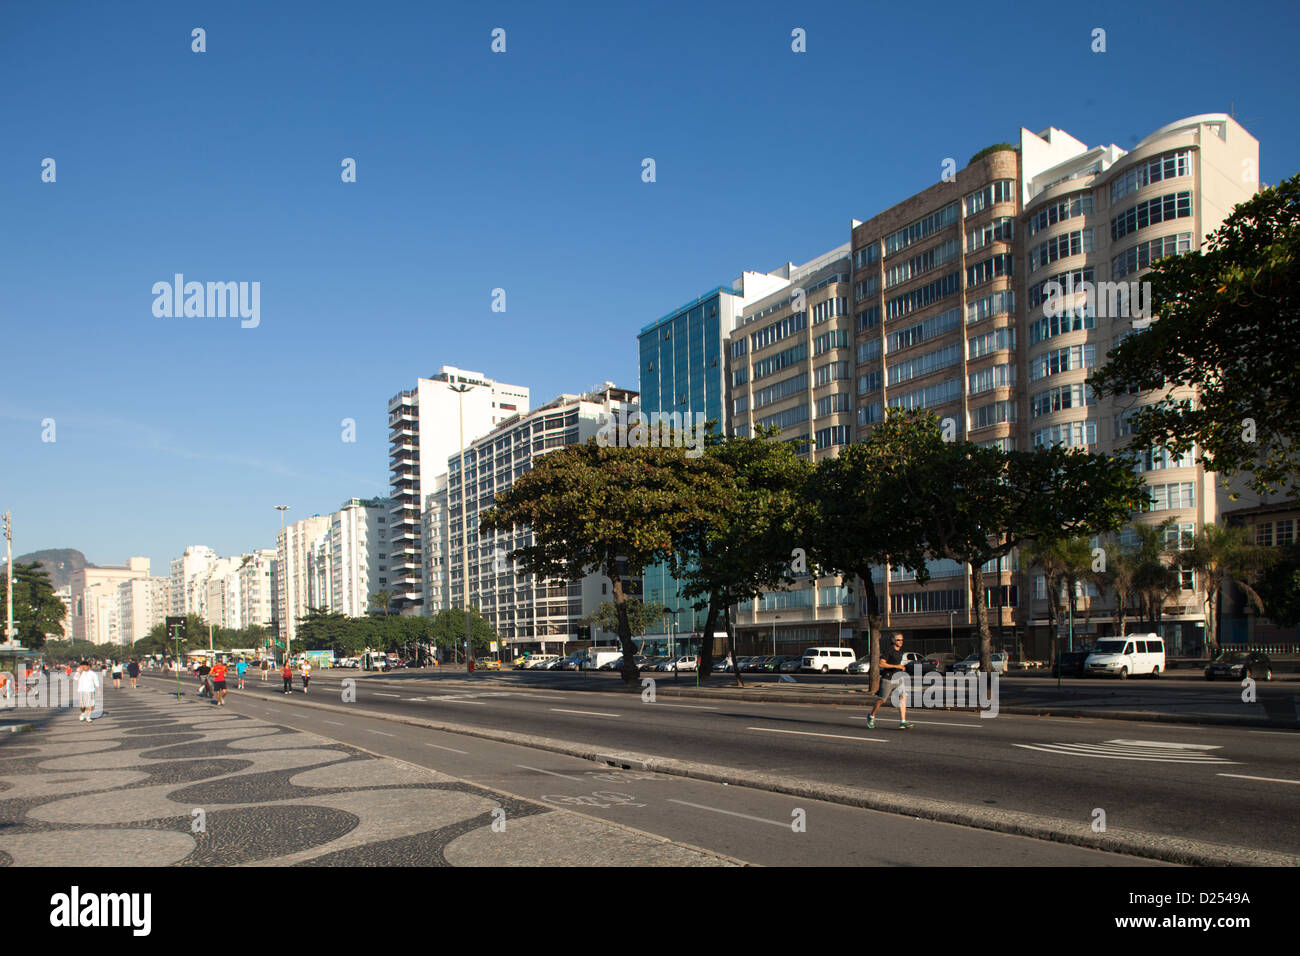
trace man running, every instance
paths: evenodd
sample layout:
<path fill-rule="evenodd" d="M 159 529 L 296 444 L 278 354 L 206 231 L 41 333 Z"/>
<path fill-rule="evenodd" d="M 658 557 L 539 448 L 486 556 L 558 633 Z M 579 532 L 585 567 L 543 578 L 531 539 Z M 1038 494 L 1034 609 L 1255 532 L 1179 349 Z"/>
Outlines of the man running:
<path fill-rule="evenodd" d="M 284 685 L 283 694 L 291 694 L 292 678 L 293 674 L 290 661 L 286 658 L 281 673 Z"/>
<path fill-rule="evenodd" d="M 311 672 L 311 666 L 307 658 L 304 657 L 301 665 L 301 672 L 304 690 L 304 694 L 307 693 Z"/>
<path fill-rule="evenodd" d="M 875 717 L 882 705 L 897 694 L 897 703 L 900 713 L 899 729 L 912 729 L 915 725 L 906 721 L 905 667 L 902 662 L 903 633 L 896 632 L 892 635 L 891 646 L 887 648 L 882 647 L 879 665 L 881 673 L 877 699 L 867 721 L 868 729 L 875 729 Z"/>
<path fill-rule="evenodd" d="M 100 687 L 99 677 L 89 665 L 87 661 L 81 660 L 77 681 L 77 689 L 81 711 L 79 719 L 88 723 L 93 721 L 93 712 Z"/>
<path fill-rule="evenodd" d="M 227 665 L 221 661 L 217 661 L 214 665 L 211 671 L 213 694 L 216 706 L 223 706 L 226 687 Z"/>
<path fill-rule="evenodd" d="M 242 690 L 244 689 L 244 675 L 247 668 L 247 662 L 242 658 L 236 663 L 237 689 Z"/>
<path fill-rule="evenodd" d="M 137 660 L 132 659 L 127 666 L 127 673 L 131 689 L 136 689 L 138 676 L 140 671 L 140 666 Z"/>

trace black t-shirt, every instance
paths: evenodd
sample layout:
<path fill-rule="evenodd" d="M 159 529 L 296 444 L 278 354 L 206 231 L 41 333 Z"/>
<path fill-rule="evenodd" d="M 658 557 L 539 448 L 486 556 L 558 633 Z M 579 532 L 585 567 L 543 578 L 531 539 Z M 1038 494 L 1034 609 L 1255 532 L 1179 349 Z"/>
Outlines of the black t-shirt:
<path fill-rule="evenodd" d="M 135 662 L 131 662 L 127 667 L 128 676 L 132 678 L 138 677 L 139 671 L 139 665 Z"/>
<path fill-rule="evenodd" d="M 881 658 L 883 662 L 893 665 L 902 665 L 902 651 L 898 650 L 892 644 L 887 647 L 882 647 L 881 652 Z M 889 669 L 881 668 L 881 673 L 882 679 L 891 679 L 904 673 L 903 671 L 895 669 Z"/>
<path fill-rule="evenodd" d="M 210 668 L 205 665 L 199 665 L 198 672 L 199 676 L 207 676 L 210 672 Z"/>

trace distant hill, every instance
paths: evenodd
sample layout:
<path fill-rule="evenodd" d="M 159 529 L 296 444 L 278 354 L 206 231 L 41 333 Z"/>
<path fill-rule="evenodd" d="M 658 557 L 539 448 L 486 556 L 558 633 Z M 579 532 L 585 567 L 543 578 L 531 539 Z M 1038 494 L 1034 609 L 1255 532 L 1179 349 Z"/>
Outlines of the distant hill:
<path fill-rule="evenodd" d="M 93 568 L 98 566 L 86 561 L 83 553 L 76 549 L 45 549 L 14 557 L 15 564 L 27 564 L 39 561 L 47 574 L 55 591 L 69 584 L 74 573 L 87 567 Z"/>

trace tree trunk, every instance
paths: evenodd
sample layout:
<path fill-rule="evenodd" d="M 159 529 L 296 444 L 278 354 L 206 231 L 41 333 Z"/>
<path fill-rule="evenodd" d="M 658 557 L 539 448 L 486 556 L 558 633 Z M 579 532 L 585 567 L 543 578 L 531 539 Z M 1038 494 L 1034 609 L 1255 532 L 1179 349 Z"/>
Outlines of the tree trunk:
<path fill-rule="evenodd" d="M 706 680 L 711 674 L 713 665 L 712 646 L 713 635 L 719 615 L 718 604 L 720 600 L 717 595 L 711 595 L 705 623 L 705 632 L 702 638 L 698 662 L 698 673 L 700 682 Z"/>
<path fill-rule="evenodd" d="M 869 679 L 870 692 L 874 694 L 878 692 L 880 681 L 881 638 L 879 597 L 876 588 L 871 568 L 867 567 L 864 573 L 859 574 L 859 578 L 863 583 L 864 592 L 867 600 L 867 610 L 869 637 L 869 658 L 870 662 Z"/>
<path fill-rule="evenodd" d="M 626 685 L 633 687 L 638 686 L 639 672 L 635 659 L 637 651 L 632 641 L 631 628 L 627 612 L 626 597 L 624 593 L 622 580 L 616 569 L 610 569 L 613 573 L 609 574 L 612 584 L 612 591 L 617 619 L 617 628 L 623 653 L 621 673 Z"/>
<path fill-rule="evenodd" d="M 972 573 L 972 587 L 974 594 L 977 630 L 979 637 L 980 668 L 985 673 L 989 673 L 991 669 L 991 634 L 989 626 L 983 580 L 982 562 L 974 561 L 968 562 Z"/>
<path fill-rule="evenodd" d="M 735 648 L 733 630 L 730 615 L 730 605 L 724 609 L 724 615 L 727 645 L 728 654 L 732 662 L 732 669 L 738 686 L 744 688 L 743 681 L 740 675 L 738 658 Z"/>

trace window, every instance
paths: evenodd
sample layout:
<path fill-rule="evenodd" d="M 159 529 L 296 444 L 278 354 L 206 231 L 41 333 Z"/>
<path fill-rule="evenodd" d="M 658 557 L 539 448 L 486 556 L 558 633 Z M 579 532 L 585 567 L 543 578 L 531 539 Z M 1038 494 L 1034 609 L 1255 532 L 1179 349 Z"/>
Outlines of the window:
<path fill-rule="evenodd" d="M 1061 386 L 1036 393 L 1031 397 L 1030 406 L 1031 418 L 1066 409 L 1096 405 L 1096 398 L 1090 386 L 1086 384 Z"/>
<path fill-rule="evenodd" d="M 849 393 L 838 393 L 833 395 L 821 397 L 816 400 L 816 409 L 815 414 L 819 418 L 836 413 L 851 411 L 851 397 Z"/>
<path fill-rule="evenodd" d="M 869 405 L 859 406 L 857 416 L 857 422 L 859 426 L 863 426 L 873 424 L 882 420 L 883 414 L 883 406 L 881 402 L 876 402 Z"/>
<path fill-rule="evenodd" d="M 1094 211 L 1093 196 L 1088 192 L 1064 197 L 1056 202 L 1030 215 L 1027 222 L 1030 236 L 1051 225 L 1082 215 L 1091 215 Z"/>
<path fill-rule="evenodd" d="M 753 378 L 757 380 L 772 374 L 797 362 L 807 359 L 807 344 L 800 344 L 784 350 L 760 361 L 753 363 Z"/>
<path fill-rule="evenodd" d="M 798 312 L 784 319 L 774 323 L 757 332 L 750 335 L 753 352 L 773 344 L 807 327 L 807 316 L 805 312 Z"/>
<path fill-rule="evenodd" d="M 746 383 L 749 379 L 749 371 L 747 367 L 743 367 L 732 372 L 732 385 L 735 387 Z"/>
<path fill-rule="evenodd" d="M 994 315 L 1012 313 L 1014 309 L 1014 294 L 1012 290 L 1003 290 L 968 303 L 967 308 L 967 323 L 971 324 Z"/>
<path fill-rule="evenodd" d="M 955 344 L 888 366 L 888 382 L 891 386 L 903 383 L 915 378 L 961 363 L 962 357 L 960 345 Z"/>
<path fill-rule="evenodd" d="M 928 590 L 899 594 L 891 594 L 891 612 L 896 614 L 913 613 L 930 613 L 964 610 L 963 591 L 958 588 L 948 590 Z"/>
<path fill-rule="evenodd" d="M 1190 192 L 1186 191 L 1167 195 L 1140 202 L 1129 208 L 1111 220 L 1112 241 L 1145 227 L 1162 222 L 1191 216 Z"/>
<path fill-rule="evenodd" d="M 859 343 L 857 351 L 857 362 L 861 364 L 879 359 L 882 350 L 881 341 L 877 337 L 869 340 Z"/>
<path fill-rule="evenodd" d="M 834 297 L 815 304 L 812 306 L 813 324 L 818 324 L 833 317 L 848 314 L 848 300 L 843 297 Z"/>
<path fill-rule="evenodd" d="M 965 215 L 969 217 L 996 203 L 1015 201 L 1015 181 L 1010 179 L 995 181 L 987 186 L 967 196 L 965 200 Z"/>
<path fill-rule="evenodd" d="M 861 311 L 857 315 L 857 328 L 859 332 L 868 330 L 880 324 L 881 311 L 879 306 L 873 306 Z"/>
<path fill-rule="evenodd" d="M 1161 154 L 1128 170 L 1113 181 L 1110 190 L 1111 203 L 1150 184 L 1190 174 L 1190 149 Z"/>
<path fill-rule="evenodd" d="M 889 256 L 957 222 L 959 215 L 959 203 L 953 202 L 942 209 L 886 237 L 884 241 L 885 255 Z"/>
<path fill-rule="evenodd" d="M 815 369 L 815 388 L 831 382 L 850 378 L 850 364 L 846 361 L 827 363 Z"/>
<path fill-rule="evenodd" d="M 855 301 L 860 301 L 869 296 L 878 294 L 880 287 L 880 281 L 878 275 L 871 275 L 855 284 Z"/>
<path fill-rule="evenodd" d="M 1030 382 L 1067 371 L 1095 367 L 1095 345 L 1087 344 L 1066 347 L 1050 351 L 1036 356 L 1030 360 Z"/>
<path fill-rule="evenodd" d="M 1174 455 L 1163 445 L 1138 451 L 1135 457 L 1134 472 L 1140 473 L 1171 468 L 1192 467 L 1195 462 L 1194 455 L 1190 450 L 1182 455 Z"/>
<path fill-rule="evenodd" d="M 969 394 L 974 395 L 979 394 L 994 388 L 1014 386 L 1016 381 L 1016 366 L 1009 364 L 1002 364 L 980 370 L 969 374 Z"/>
<path fill-rule="evenodd" d="M 1065 333 L 1093 329 L 1095 325 L 1095 314 L 1093 309 L 1085 306 L 1063 311 L 1059 314 L 1045 315 L 1029 324 L 1029 344 L 1033 345 Z"/>
<path fill-rule="evenodd" d="M 886 304 L 886 318 L 891 319 L 898 318 L 925 307 L 960 291 L 960 274 L 955 272 L 942 278 L 890 300 Z"/>
<path fill-rule="evenodd" d="M 968 339 L 968 358 L 972 360 L 996 351 L 1009 350 L 1015 350 L 1015 332 L 1014 328 L 1005 327 L 996 329 Z"/>
<path fill-rule="evenodd" d="M 1283 519 L 1275 522 L 1276 539 L 1276 543 L 1279 547 L 1290 544 L 1295 540 L 1295 530 L 1296 521 L 1293 519 Z"/>
<path fill-rule="evenodd" d="M 1189 550 L 1193 547 L 1195 535 L 1195 523 L 1183 523 L 1169 526 L 1165 532 L 1165 547 L 1170 550 Z"/>
<path fill-rule="evenodd" d="M 1093 230 L 1089 228 L 1074 231 L 1054 236 L 1031 249 L 1029 256 L 1029 267 L 1031 272 L 1048 264 L 1069 256 L 1093 252 Z"/>
<path fill-rule="evenodd" d="M 915 325 L 901 329 L 888 335 L 888 351 L 892 353 L 921 343 L 939 336 L 958 328 L 960 324 L 960 308 L 958 307 L 929 318 Z"/>
<path fill-rule="evenodd" d="M 808 420 L 808 408 L 805 404 L 789 409 L 758 420 L 757 424 L 765 428 L 774 426 L 780 429 L 788 428 Z"/>
<path fill-rule="evenodd" d="M 845 348 L 849 347 L 849 332 L 845 330 L 834 330 L 815 337 L 814 342 L 814 356 L 818 356 L 832 349 Z"/>
<path fill-rule="evenodd" d="M 1015 423 L 1017 419 L 1017 403 L 1013 400 L 1005 400 L 981 406 L 972 410 L 970 416 L 970 429 L 973 430 L 1006 423 Z"/>
<path fill-rule="evenodd" d="M 1256 544 L 1265 547 L 1273 547 L 1273 525 L 1269 522 L 1263 522 L 1256 525 Z"/>
<path fill-rule="evenodd" d="M 1134 246 L 1112 259 L 1112 279 L 1119 279 L 1133 272 L 1150 267 L 1162 258 L 1174 255 L 1190 252 L 1192 235 L 1188 232 L 1174 235 L 1157 238 Z"/>
<path fill-rule="evenodd" d="M 959 399 L 961 394 L 961 378 L 953 378 L 922 389 L 889 398 L 889 407 L 907 410 L 936 406 Z"/>
<path fill-rule="evenodd" d="M 730 343 L 730 357 L 737 358 L 744 356 L 747 350 L 747 340 L 743 337 Z"/>
<path fill-rule="evenodd" d="M 958 240 L 954 238 L 896 265 L 887 268 L 885 272 L 885 288 L 888 289 L 917 277 L 957 258 L 960 253 L 960 246 Z"/>
<path fill-rule="evenodd" d="M 1029 291 L 1030 307 L 1032 309 L 1046 302 L 1054 291 L 1058 295 L 1068 295 L 1084 289 L 1083 283 L 1094 283 L 1095 270 L 1089 267 L 1060 273 L 1031 286 Z M 1057 288 L 1048 288 L 1054 284 Z"/>
<path fill-rule="evenodd" d="M 1195 507 L 1195 485 L 1191 481 L 1166 484 L 1155 484 L 1147 486 L 1152 500 L 1143 508 L 1144 512 L 1180 509 L 1190 509 Z"/>
<path fill-rule="evenodd" d="M 880 249 L 878 243 L 874 242 L 866 246 L 862 247 L 855 251 L 854 256 L 854 264 L 856 268 L 863 268 L 879 260 Z"/>
<path fill-rule="evenodd" d="M 828 447 L 848 444 L 850 439 L 849 434 L 849 426 L 834 426 L 816 431 L 816 448 L 820 450 Z"/>
<path fill-rule="evenodd" d="M 1014 220 L 1009 217 L 1001 217 L 967 231 L 966 240 L 966 253 L 974 252 L 995 241 L 1008 242 L 1013 241 L 1013 230 Z"/>
<path fill-rule="evenodd" d="M 879 370 L 858 376 L 858 386 L 857 391 L 859 395 L 862 395 L 882 389 L 882 372 Z"/>
<path fill-rule="evenodd" d="M 804 373 L 755 391 L 753 396 L 754 408 L 757 409 L 806 390 L 808 381 L 807 373 Z"/>
<path fill-rule="evenodd" d="M 1031 443 L 1035 448 L 1054 445 L 1061 445 L 1067 447 L 1079 447 L 1097 444 L 1096 421 L 1083 421 L 1058 424 L 1037 430 L 1031 433 Z"/>
<path fill-rule="evenodd" d="M 972 287 L 983 283 L 1000 276 L 1009 276 L 1013 274 L 1013 257 L 1009 254 L 999 254 L 968 267 L 966 271 L 967 275 L 967 286 Z"/>

